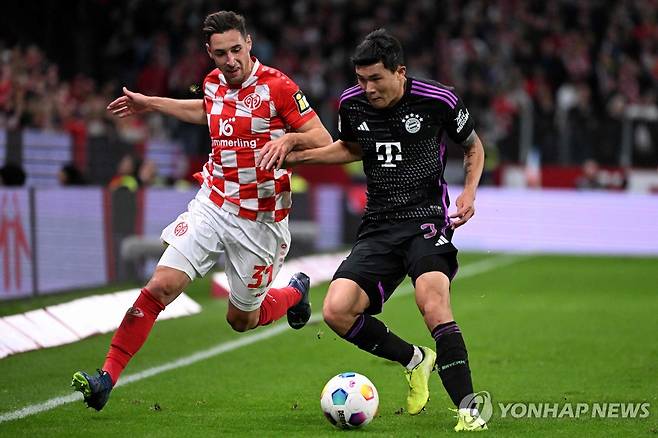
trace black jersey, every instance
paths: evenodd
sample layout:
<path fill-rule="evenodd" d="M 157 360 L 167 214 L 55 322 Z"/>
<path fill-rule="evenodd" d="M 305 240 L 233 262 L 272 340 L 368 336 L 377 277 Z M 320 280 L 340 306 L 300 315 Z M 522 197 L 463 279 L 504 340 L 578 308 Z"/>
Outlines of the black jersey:
<path fill-rule="evenodd" d="M 341 97 L 339 113 L 340 140 L 359 143 L 363 152 L 363 165 L 367 180 L 367 206 L 363 217 L 364 223 L 393 222 L 416 218 L 440 217 L 447 223 L 449 201 L 447 187 L 443 177 L 446 154 L 446 147 L 442 137 L 446 134 L 457 143 L 461 143 L 474 131 L 474 124 L 471 116 L 461 100 L 452 89 L 437 82 L 407 77 L 404 95 L 393 107 L 379 110 L 371 106 L 359 86 L 347 89 Z"/>

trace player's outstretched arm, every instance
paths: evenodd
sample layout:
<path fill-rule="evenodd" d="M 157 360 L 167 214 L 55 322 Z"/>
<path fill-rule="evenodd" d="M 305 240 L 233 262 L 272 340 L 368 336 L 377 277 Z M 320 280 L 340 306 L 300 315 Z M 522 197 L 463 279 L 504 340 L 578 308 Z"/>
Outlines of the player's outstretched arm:
<path fill-rule="evenodd" d="M 268 170 L 272 168 L 280 169 L 283 165 L 286 155 L 293 150 L 302 150 L 322 147 L 331 143 L 332 139 L 329 133 L 316 115 L 294 132 L 287 133 L 277 139 L 267 142 L 260 151 L 255 164 L 260 167 Z"/>
<path fill-rule="evenodd" d="M 114 100 L 107 106 L 107 110 L 119 118 L 123 118 L 152 111 L 157 111 L 176 118 L 185 122 L 206 125 L 207 121 L 205 110 L 201 99 L 174 99 L 155 96 L 147 96 L 143 94 L 130 91 L 125 87 L 123 87 L 124 95 Z"/>
<path fill-rule="evenodd" d="M 475 214 L 475 207 L 474 207 L 476 191 L 483 171 L 485 155 L 483 144 L 474 130 L 471 134 L 462 144 L 464 152 L 464 164 L 465 178 L 464 189 L 457 199 L 455 203 L 457 211 L 449 216 L 452 220 L 451 228 L 455 229 L 464 224 Z"/>
<path fill-rule="evenodd" d="M 339 140 L 324 147 L 301 150 L 295 150 L 287 154 L 284 164 L 286 166 L 293 166 L 299 164 L 342 164 L 361 160 L 362 156 L 362 151 L 360 146 L 356 143 L 347 142 Z"/>

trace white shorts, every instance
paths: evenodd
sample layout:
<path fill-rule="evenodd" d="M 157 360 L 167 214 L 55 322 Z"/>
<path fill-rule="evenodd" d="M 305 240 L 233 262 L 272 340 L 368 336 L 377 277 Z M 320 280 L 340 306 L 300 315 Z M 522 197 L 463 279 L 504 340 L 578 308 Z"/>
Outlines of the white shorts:
<path fill-rule="evenodd" d="M 195 198 L 188 204 L 188 209 L 162 231 L 161 239 L 175 249 L 187 259 L 187 264 L 175 251 L 166 251 L 158 264 L 183 271 L 192 279 L 198 274 L 203 277 L 214 265 L 218 259 L 220 252 L 225 252 L 226 258 L 225 269 L 230 288 L 229 301 L 239 309 L 245 311 L 252 311 L 260 307 L 266 293 L 279 271 L 289 250 L 289 246 L 291 241 L 287 218 L 279 222 L 271 223 L 249 220 L 223 210 L 199 192 Z"/>

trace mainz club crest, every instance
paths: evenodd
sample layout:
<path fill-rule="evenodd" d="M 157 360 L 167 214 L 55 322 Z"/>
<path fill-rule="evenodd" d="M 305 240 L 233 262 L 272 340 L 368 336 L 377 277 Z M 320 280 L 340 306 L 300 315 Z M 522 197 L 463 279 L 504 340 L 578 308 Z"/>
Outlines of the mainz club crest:
<path fill-rule="evenodd" d="M 261 98 L 258 94 L 254 92 L 245 97 L 244 101 L 243 102 L 246 107 L 251 110 L 256 110 L 261 104 Z"/>
<path fill-rule="evenodd" d="M 187 232 L 188 228 L 188 226 L 186 222 L 182 222 L 178 224 L 177 224 L 174 231 L 174 234 L 179 237 L 183 235 Z"/>

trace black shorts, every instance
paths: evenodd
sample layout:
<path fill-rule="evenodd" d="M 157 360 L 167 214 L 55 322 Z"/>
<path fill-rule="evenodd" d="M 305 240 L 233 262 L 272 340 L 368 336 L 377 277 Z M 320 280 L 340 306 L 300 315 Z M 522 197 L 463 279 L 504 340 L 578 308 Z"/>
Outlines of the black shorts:
<path fill-rule="evenodd" d="M 401 223 L 385 225 L 368 226 L 366 231 L 361 233 L 350 254 L 341 264 L 332 279 L 343 278 L 355 281 L 368 295 L 371 303 L 365 313 L 376 314 L 381 312 L 384 304 L 408 274 L 414 284 L 417 278 L 424 273 L 437 271 L 443 272 L 451 281 L 457 271 L 457 250 L 451 242 L 453 230 L 444 226 L 443 219 L 426 219 L 424 220 L 411 220 Z"/>

